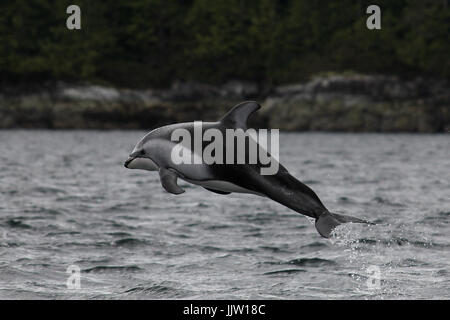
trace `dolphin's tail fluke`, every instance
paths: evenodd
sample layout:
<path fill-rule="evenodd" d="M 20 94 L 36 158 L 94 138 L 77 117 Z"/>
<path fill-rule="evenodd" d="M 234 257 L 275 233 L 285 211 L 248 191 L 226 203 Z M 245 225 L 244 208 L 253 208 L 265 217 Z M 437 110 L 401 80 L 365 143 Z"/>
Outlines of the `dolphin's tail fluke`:
<path fill-rule="evenodd" d="M 351 222 L 356 223 L 360 223 L 373 224 L 373 223 L 357 218 L 349 216 L 328 212 L 322 214 L 317 218 L 315 222 L 315 226 L 320 235 L 328 239 L 335 227 L 341 224 Z"/>

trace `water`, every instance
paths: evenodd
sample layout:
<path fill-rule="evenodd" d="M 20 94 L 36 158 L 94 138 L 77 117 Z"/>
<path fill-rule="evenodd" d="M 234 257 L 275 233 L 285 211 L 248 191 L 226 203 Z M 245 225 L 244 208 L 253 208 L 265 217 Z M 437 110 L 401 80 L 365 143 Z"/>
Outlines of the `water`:
<path fill-rule="evenodd" d="M 180 182 L 187 192 L 176 197 L 162 190 L 157 173 L 125 169 L 122 164 L 135 143 L 144 133 L 140 131 L 0 131 L 0 298 L 89 299 L 335 299 L 450 299 L 450 140 L 448 135 L 320 134 L 281 134 L 281 162 L 297 177 L 315 190 L 329 209 L 378 222 L 377 226 L 345 225 L 338 228 L 334 237 L 329 240 L 320 237 L 308 219 L 270 200 L 252 195 L 220 195 Z M 67 289 L 68 269 L 72 264 L 81 268 L 80 289 Z M 380 277 L 379 288 L 376 278 L 377 269 Z"/>

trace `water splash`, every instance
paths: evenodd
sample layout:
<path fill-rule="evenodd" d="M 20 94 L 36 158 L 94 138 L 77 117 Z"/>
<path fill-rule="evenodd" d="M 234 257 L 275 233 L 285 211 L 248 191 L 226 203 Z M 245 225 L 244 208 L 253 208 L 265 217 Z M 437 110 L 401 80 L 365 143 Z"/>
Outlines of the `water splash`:
<path fill-rule="evenodd" d="M 362 295 L 365 298 L 390 299 L 396 299 L 407 298 L 410 293 L 408 291 L 408 286 L 403 283 L 405 268 L 412 267 L 416 264 L 419 263 L 411 248 L 420 245 L 426 247 L 431 245 L 429 240 L 422 232 L 418 232 L 415 228 L 411 229 L 404 225 L 397 225 L 389 224 L 370 226 L 351 224 L 344 224 L 335 229 L 330 240 L 332 245 L 343 249 L 346 254 L 345 258 L 348 266 L 352 269 L 350 275 L 356 285 L 355 291 Z M 406 258 L 411 263 L 405 265 L 405 256 L 410 258 Z M 373 270 L 378 270 L 379 274 L 375 274 Z"/>

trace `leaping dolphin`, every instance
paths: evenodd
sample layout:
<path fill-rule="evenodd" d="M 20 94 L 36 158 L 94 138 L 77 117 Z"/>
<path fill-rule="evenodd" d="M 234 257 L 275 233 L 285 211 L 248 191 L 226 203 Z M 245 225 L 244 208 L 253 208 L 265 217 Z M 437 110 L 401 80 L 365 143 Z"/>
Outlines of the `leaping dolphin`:
<path fill-rule="evenodd" d="M 177 179 L 180 178 L 190 183 L 201 186 L 210 191 L 221 194 L 228 194 L 233 192 L 242 193 L 249 193 L 267 197 L 297 212 L 315 219 L 315 227 L 321 236 L 328 238 L 335 227 L 343 223 L 351 222 L 360 223 L 370 223 L 362 219 L 330 212 L 323 204 L 314 191 L 294 177 L 280 164 L 276 173 L 272 175 L 262 175 L 260 170 L 262 166 L 259 162 L 255 164 L 223 164 L 187 163 L 175 164 L 172 158 L 172 151 L 178 142 L 170 140 L 175 129 L 184 129 L 194 134 L 194 122 L 168 125 L 155 129 L 143 137 L 137 144 L 124 165 L 126 168 L 159 171 L 160 179 L 163 187 L 167 192 L 178 195 L 185 191 L 177 183 Z M 260 104 L 251 101 L 238 104 L 233 108 L 218 122 L 202 122 L 202 131 L 213 128 L 225 134 L 225 129 L 247 129 L 247 121 L 250 115 L 260 108 Z M 190 152 L 196 154 L 192 147 Z M 203 143 L 202 148 L 206 148 Z M 224 152 L 228 151 L 224 148 Z"/>

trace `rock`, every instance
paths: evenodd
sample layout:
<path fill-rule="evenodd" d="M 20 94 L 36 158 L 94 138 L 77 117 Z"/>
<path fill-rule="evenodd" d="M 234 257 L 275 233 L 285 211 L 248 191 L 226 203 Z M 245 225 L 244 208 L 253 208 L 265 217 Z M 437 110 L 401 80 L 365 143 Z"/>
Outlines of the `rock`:
<path fill-rule="evenodd" d="M 444 80 L 419 78 L 404 80 L 391 76 L 345 75 L 333 75 L 324 77 L 317 77 L 306 83 L 285 85 L 273 88 L 267 96 L 260 96 L 260 89 L 254 82 L 232 81 L 220 86 L 191 82 L 175 82 L 171 88 L 163 90 L 139 90 L 107 87 L 95 85 L 81 84 L 73 85 L 64 83 L 36 85 L 32 87 L 2 87 L 0 94 L 0 128 L 24 127 L 29 128 L 138 128 L 149 129 L 172 122 L 200 120 L 211 121 L 219 119 L 230 107 L 239 102 L 250 99 L 260 101 L 264 108 L 251 119 L 250 124 L 257 127 L 276 128 L 283 130 L 303 130 L 394 132 L 402 131 L 419 132 L 446 132 L 450 126 L 450 92 L 449 83 Z"/>

